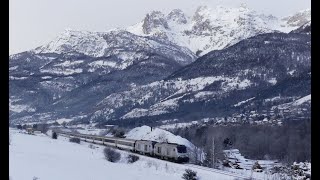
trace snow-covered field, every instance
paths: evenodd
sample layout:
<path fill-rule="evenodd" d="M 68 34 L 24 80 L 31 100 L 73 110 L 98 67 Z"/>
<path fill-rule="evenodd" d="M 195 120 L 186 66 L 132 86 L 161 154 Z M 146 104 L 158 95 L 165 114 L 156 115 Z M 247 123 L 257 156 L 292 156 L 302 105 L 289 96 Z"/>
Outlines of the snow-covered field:
<path fill-rule="evenodd" d="M 258 161 L 262 168 L 266 168 L 267 169 L 272 167 L 273 166 L 278 165 L 282 165 L 276 160 L 254 160 L 245 158 L 243 155 L 241 155 L 238 149 L 232 149 L 228 150 L 224 150 L 224 152 L 230 161 L 234 162 L 238 162 L 239 166 L 247 170 L 251 170 L 252 167 L 255 162 Z"/>
<path fill-rule="evenodd" d="M 168 180 L 182 179 L 181 177 L 187 167 L 182 164 L 178 164 L 143 156 L 140 156 L 140 160 L 132 164 L 128 164 L 125 159 L 129 152 L 120 151 L 122 156 L 121 160 L 116 163 L 111 163 L 104 159 L 103 153 L 103 146 L 95 145 L 95 149 L 89 148 L 88 143 L 82 142 L 80 144 L 70 143 L 68 139 L 60 136 L 55 140 L 43 134 L 33 135 L 24 134 L 14 129 L 10 129 L 11 146 L 9 144 L 9 175 L 11 180 L 30 180 L 38 178 L 38 180 L 98 180 L 102 179 L 115 180 L 121 179 L 126 180 L 140 180 L 144 179 L 161 180 L 165 179 Z M 235 179 L 235 177 L 230 176 L 195 168 L 190 168 L 197 171 L 201 180 L 217 179 L 221 180 L 228 179 Z"/>

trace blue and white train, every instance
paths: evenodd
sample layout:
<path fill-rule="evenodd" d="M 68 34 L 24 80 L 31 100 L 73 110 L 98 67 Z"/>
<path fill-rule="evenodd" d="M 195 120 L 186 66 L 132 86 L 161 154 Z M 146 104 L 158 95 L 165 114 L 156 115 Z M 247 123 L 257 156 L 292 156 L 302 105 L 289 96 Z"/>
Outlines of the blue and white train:
<path fill-rule="evenodd" d="M 90 142 L 107 146 L 114 147 L 120 149 L 138 153 L 149 156 L 180 163 L 189 161 L 186 145 L 181 145 L 174 143 L 166 143 L 164 142 L 160 143 L 155 141 L 145 140 L 136 140 L 124 138 L 108 137 L 96 136 L 92 135 L 78 134 L 73 133 L 59 132 L 59 134 L 72 138 L 72 137 L 76 137 L 83 141 Z"/>

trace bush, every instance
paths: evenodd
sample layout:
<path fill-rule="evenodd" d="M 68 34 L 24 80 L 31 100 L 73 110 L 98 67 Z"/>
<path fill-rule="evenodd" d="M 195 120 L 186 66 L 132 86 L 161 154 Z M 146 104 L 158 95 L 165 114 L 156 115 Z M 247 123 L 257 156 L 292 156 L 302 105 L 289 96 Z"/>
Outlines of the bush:
<path fill-rule="evenodd" d="M 52 134 L 52 139 L 57 139 L 57 134 L 58 133 L 54 132 Z"/>
<path fill-rule="evenodd" d="M 112 133 L 114 136 L 115 137 L 121 138 L 125 138 L 124 134 L 125 134 L 124 130 L 120 129 L 114 129 L 112 132 Z"/>
<path fill-rule="evenodd" d="M 186 169 L 185 171 L 187 171 L 183 174 L 182 178 L 185 180 L 197 180 L 198 179 L 197 176 L 197 172 L 194 171 L 190 169 Z"/>
<path fill-rule="evenodd" d="M 121 154 L 110 148 L 105 148 L 104 151 L 104 155 L 107 160 L 111 162 L 116 162 L 120 160 Z"/>
<path fill-rule="evenodd" d="M 257 162 L 259 161 L 256 161 L 254 165 L 252 166 L 252 170 L 257 169 L 262 169 L 261 165 Z"/>
<path fill-rule="evenodd" d="M 22 130 L 22 126 L 19 124 L 18 126 L 17 124 L 17 129 Z"/>
<path fill-rule="evenodd" d="M 97 147 L 91 144 L 89 144 L 88 147 L 92 149 L 95 149 Z"/>
<path fill-rule="evenodd" d="M 80 144 L 80 138 L 72 137 L 74 138 L 70 138 L 69 141 L 71 142 Z"/>
<path fill-rule="evenodd" d="M 133 155 L 129 154 L 131 155 L 127 155 L 129 156 L 127 157 L 128 163 L 133 163 L 139 160 L 139 156 Z"/>

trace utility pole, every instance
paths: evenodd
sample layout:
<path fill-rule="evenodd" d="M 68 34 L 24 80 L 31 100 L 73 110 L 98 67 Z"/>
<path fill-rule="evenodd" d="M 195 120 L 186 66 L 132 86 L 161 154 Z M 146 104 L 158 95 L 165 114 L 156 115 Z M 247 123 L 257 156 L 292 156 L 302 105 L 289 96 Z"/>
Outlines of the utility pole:
<path fill-rule="evenodd" d="M 214 152 L 215 144 L 215 140 L 213 136 L 213 140 L 212 144 L 213 142 L 212 147 L 212 166 L 214 169 L 215 165 L 215 153 L 214 155 L 215 151 Z"/>

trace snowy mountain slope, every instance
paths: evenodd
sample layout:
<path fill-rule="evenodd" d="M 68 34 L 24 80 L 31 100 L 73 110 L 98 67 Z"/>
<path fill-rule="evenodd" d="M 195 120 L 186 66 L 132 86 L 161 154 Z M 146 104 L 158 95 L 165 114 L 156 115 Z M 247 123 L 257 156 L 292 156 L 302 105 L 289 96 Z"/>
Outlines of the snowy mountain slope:
<path fill-rule="evenodd" d="M 203 55 L 213 50 L 218 50 L 232 45 L 242 40 L 258 34 L 274 32 L 279 31 L 284 32 L 288 32 L 299 27 L 306 22 L 311 20 L 311 10 L 302 11 L 290 16 L 281 19 L 271 15 L 261 14 L 248 8 L 245 6 L 241 6 L 237 8 L 230 8 L 219 6 L 213 8 L 205 6 L 201 6 L 192 14 L 185 14 L 181 9 L 175 9 L 166 15 L 158 11 L 154 11 L 146 15 L 144 20 L 126 29 L 128 31 L 141 36 L 156 37 L 164 41 L 170 41 L 183 47 L 187 47 L 199 55 Z"/>
<path fill-rule="evenodd" d="M 163 81 L 158 81 L 145 85 L 136 87 L 131 90 L 112 94 L 99 103 L 105 108 L 94 113 L 93 119 L 97 116 L 102 114 L 112 120 L 123 119 L 112 123 L 127 124 L 150 123 L 158 122 L 168 119 L 188 120 L 190 121 L 213 116 L 226 116 L 238 111 L 248 105 L 248 103 L 239 103 L 256 96 L 252 101 L 253 105 L 248 106 L 247 110 L 253 109 L 265 99 L 271 98 L 280 93 L 284 96 L 296 97 L 310 94 L 309 74 L 311 65 L 310 48 L 310 36 L 306 34 L 286 33 L 271 33 L 256 36 L 242 41 L 228 48 L 218 51 L 214 51 L 200 58 L 193 63 L 182 68 L 171 75 Z M 267 110 L 272 107 L 266 106 Z M 233 106 L 238 103 L 240 106 Z"/>
<path fill-rule="evenodd" d="M 159 180 L 164 178 L 170 180 L 180 179 L 186 168 L 184 165 L 173 163 L 139 155 L 140 160 L 132 164 L 128 164 L 126 161 L 127 152 L 119 151 L 122 157 L 120 161 L 116 163 L 107 162 L 103 155 L 103 146 L 94 145 L 95 148 L 89 148 L 87 143 L 81 142 L 81 144 L 70 143 L 68 139 L 60 136 L 56 141 L 44 135 L 31 135 L 18 133 L 18 130 L 10 130 L 11 137 L 12 141 L 9 147 L 9 175 L 11 180 L 28 179 L 32 179 L 36 178 L 41 179 L 54 180 L 58 179 L 63 180 L 68 180 L 72 179 L 85 180 L 91 179 L 100 180 L 108 178 L 112 180 L 123 179 L 131 180 L 136 179 L 152 179 Z M 223 180 L 231 180 L 235 177 L 199 169 L 190 168 L 198 172 L 198 176 L 204 180 L 212 179 L 212 177 Z"/>
<path fill-rule="evenodd" d="M 127 90 L 134 86 L 149 83 L 163 78 L 184 65 L 190 63 L 195 59 L 195 55 L 188 49 L 175 45 L 169 42 L 161 42 L 155 39 L 147 37 L 140 37 L 125 31 L 119 30 L 103 33 L 85 32 L 68 30 L 47 45 L 40 47 L 35 50 L 10 56 L 9 66 L 10 82 L 10 96 L 12 100 L 10 118 L 24 120 L 28 121 L 32 119 L 39 121 L 44 120 L 50 117 L 53 118 L 54 113 L 65 117 L 70 115 L 75 116 L 74 112 L 78 113 L 96 105 L 99 98 L 102 99 L 110 93 L 122 90 Z M 24 111 L 17 112 L 15 107 L 24 107 L 28 106 L 34 110 L 34 114 Z M 58 112 L 51 112 L 55 107 L 62 108 L 62 114 Z M 66 113 L 66 106 L 74 107 L 74 111 Z M 89 101 L 85 102 L 88 97 L 92 97 Z M 59 119 L 62 117 L 54 117 L 54 119 Z"/>
<path fill-rule="evenodd" d="M 298 12 L 292 15 L 290 15 L 281 19 L 282 21 L 282 22 L 281 26 L 283 27 L 287 26 L 288 27 L 292 27 L 296 28 L 302 26 L 306 23 L 310 21 L 311 21 L 311 9 L 307 9 Z"/>
<path fill-rule="evenodd" d="M 290 32 L 291 33 L 300 33 L 311 34 L 311 21 L 308 22 L 304 24 L 300 27 Z"/>
<path fill-rule="evenodd" d="M 77 52 L 92 57 L 102 57 L 115 56 L 119 58 L 117 62 L 112 62 L 107 65 L 114 66 L 120 69 L 124 69 L 135 62 L 135 60 L 140 58 L 145 54 L 141 54 L 140 51 L 146 51 L 152 53 L 158 52 L 157 53 L 165 55 L 169 58 L 175 60 L 183 65 L 188 64 L 193 61 L 196 56 L 186 48 L 178 46 L 169 42 L 161 41 L 160 43 L 157 39 L 138 36 L 123 30 L 112 30 L 108 32 L 94 32 L 78 31 L 67 29 L 55 39 L 46 45 L 37 48 L 33 50 L 36 54 L 51 53 L 55 53 L 60 54 Z"/>
<path fill-rule="evenodd" d="M 9 87 L 10 91 L 9 112 L 10 122 L 29 122 L 52 121 L 64 118 L 86 122 L 99 122 L 103 123 L 110 120 L 129 120 L 132 124 L 139 124 L 135 120 L 149 121 L 170 119 L 174 116 L 187 116 L 193 113 L 190 109 L 198 112 L 193 119 L 203 116 L 202 112 L 224 115 L 226 110 L 220 110 L 231 104 L 235 104 L 256 96 L 258 91 L 275 85 L 287 77 L 299 76 L 301 72 L 308 71 L 309 65 L 310 44 L 307 24 L 304 30 L 291 33 L 287 35 L 279 33 L 271 33 L 267 35 L 253 36 L 264 32 L 285 31 L 291 30 L 295 25 L 281 27 L 278 18 L 257 13 L 245 7 L 233 8 L 225 8 L 220 6 L 215 8 L 201 7 L 192 15 L 186 15 L 180 10 L 174 10 L 166 16 L 160 12 L 152 12 L 140 23 L 124 30 L 118 29 L 102 32 L 92 32 L 67 30 L 51 42 L 34 50 L 9 56 Z M 201 55 L 216 48 L 220 49 L 203 56 L 197 61 L 191 64 L 196 58 L 195 54 Z M 213 106 L 218 108 L 203 107 L 203 102 L 210 102 L 213 98 L 215 102 L 204 106 Z M 308 12 L 298 18 L 301 22 L 308 18 Z M 197 47 L 206 49 L 202 54 Z M 223 43 L 214 45 L 215 40 Z M 301 93 L 297 97 L 308 94 Z M 239 92 L 244 92 L 240 95 L 235 96 Z"/>
<path fill-rule="evenodd" d="M 311 94 L 306 96 L 305 96 L 295 100 L 292 102 L 281 104 L 277 106 L 273 106 L 272 108 L 274 109 L 276 108 L 280 110 L 285 109 L 287 109 L 291 111 L 296 111 L 300 109 L 302 107 L 306 107 L 311 106 Z"/>

